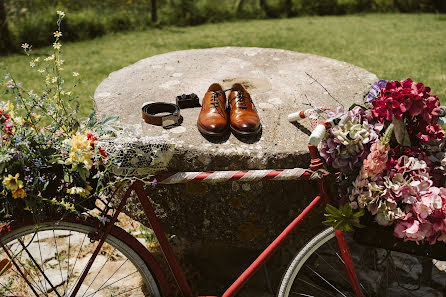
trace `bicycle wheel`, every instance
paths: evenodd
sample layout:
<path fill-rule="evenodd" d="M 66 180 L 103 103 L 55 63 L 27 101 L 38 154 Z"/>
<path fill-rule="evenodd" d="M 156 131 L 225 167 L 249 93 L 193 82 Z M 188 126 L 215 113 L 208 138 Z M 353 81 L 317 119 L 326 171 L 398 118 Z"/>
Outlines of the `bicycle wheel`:
<path fill-rule="evenodd" d="M 357 276 L 365 297 L 445 296 L 446 288 L 446 262 L 438 261 L 433 259 L 411 255 L 379 248 L 373 248 L 356 243 L 349 235 L 345 234 L 347 238 L 349 247 Z M 312 239 L 296 256 L 288 268 L 283 278 L 278 293 L 278 297 L 305 296 L 315 296 L 319 297 L 330 296 L 338 296 L 349 297 L 356 296 L 352 290 L 345 271 L 336 243 L 335 233 L 332 228 L 328 228 Z"/>
<path fill-rule="evenodd" d="M 0 248 L 0 259 L 9 259 L 8 253 L 13 256 L 17 266 L 14 265 L 0 276 L 0 296 L 54 296 L 61 297 L 70 295 L 96 247 L 97 242 L 91 242 L 88 233 L 97 231 L 92 222 L 78 219 L 65 219 L 40 222 L 38 225 L 32 222 L 22 224 L 14 222 L 3 226 L 0 236 L 0 241 L 6 249 Z M 82 284 L 76 296 L 88 297 L 135 296 L 147 296 L 160 297 L 162 292 L 155 276 L 149 267 L 147 256 L 141 249 L 142 245 L 133 237 L 118 227 L 114 226 Z"/>

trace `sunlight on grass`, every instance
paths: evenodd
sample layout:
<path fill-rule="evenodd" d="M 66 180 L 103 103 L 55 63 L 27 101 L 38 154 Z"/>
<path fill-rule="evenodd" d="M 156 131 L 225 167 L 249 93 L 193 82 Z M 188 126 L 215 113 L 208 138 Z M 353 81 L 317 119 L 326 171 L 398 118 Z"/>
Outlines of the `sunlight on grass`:
<path fill-rule="evenodd" d="M 167 52 L 187 49 L 226 46 L 249 46 L 279 48 L 324 56 L 348 62 L 366 69 L 381 78 L 398 80 L 410 77 L 416 81 L 421 81 L 432 88 L 434 93 L 438 94 L 442 103 L 446 105 L 446 20 L 443 15 L 425 14 L 371 14 L 364 15 L 317 17 L 307 17 L 288 19 L 264 20 L 255 20 L 214 24 L 183 28 L 173 27 L 136 32 L 126 32 L 107 35 L 93 40 L 73 43 L 66 43 L 63 48 L 67 79 L 73 71 L 79 72 L 84 82 L 77 88 L 76 93 L 81 96 L 81 112 L 85 116 L 92 108 L 92 97 L 95 89 L 110 73 L 144 58 Z M 14 74 L 30 88 L 38 89 L 38 82 L 28 65 L 28 58 L 18 55 L 0 57 L 0 64 L 6 65 L 9 72 Z M 50 53 L 49 47 L 33 51 L 33 56 L 46 55 Z"/>

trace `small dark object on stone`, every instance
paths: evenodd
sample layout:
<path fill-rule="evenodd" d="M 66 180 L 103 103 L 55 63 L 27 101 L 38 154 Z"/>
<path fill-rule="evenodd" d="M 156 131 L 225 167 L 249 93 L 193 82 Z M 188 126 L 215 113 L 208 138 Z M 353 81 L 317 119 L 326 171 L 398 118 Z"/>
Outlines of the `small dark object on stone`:
<path fill-rule="evenodd" d="M 183 94 L 176 97 L 176 103 L 181 109 L 188 108 L 201 107 L 198 96 L 196 94 L 192 93 L 193 94 Z"/>

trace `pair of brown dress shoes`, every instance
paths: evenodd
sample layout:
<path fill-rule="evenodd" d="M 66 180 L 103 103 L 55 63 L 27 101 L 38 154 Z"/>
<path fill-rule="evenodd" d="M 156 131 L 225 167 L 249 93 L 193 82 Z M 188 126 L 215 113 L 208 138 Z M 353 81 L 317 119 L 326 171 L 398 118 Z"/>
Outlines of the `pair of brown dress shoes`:
<path fill-rule="evenodd" d="M 238 83 L 234 84 L 230 90 L 230 94 L 227 101 L 225 93 L 220 84 L 215 83 L 210 86 L 203 99 L 202 106 L 198 119 L 197 124 L 199 131 L 205 135 L 212 136 L 221 136 L 225 134 L 229 127 L 234 134 L 241 136 L 250 136 L 258 134 L 261 129 L 261 125 L 259 117 L 250 95 L 242 85 Z"/>

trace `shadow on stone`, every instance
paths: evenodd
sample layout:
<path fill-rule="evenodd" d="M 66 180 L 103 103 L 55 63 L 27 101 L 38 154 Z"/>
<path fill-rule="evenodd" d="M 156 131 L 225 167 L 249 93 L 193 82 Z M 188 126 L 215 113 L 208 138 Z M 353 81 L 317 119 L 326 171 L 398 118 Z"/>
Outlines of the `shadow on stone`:
<path fill-rule="evenodd" d="M 230 136 L 230 130 L 229 130 L 222 136 L 216 136 L 206 135 L 200 132 L 201 135 L 207 140 L 212 143 L 217 144 L 225 143 L 229 138 Z"/>
<path fill-rule="evenodd" d="M 308 135 L 309 136 L 310 136 L 312 131 L 311 131 L 304 126 L 297 122 L 292 122 L 292 124 L 304 133 Z"/>
<path fill-rule="evenodd" d="M 261 139 L 262 135 L 263 127 L 258 134 L 251 136 L 245 136 L 233 134 L 236 138 L 242 142 L 249 144 L 252 144 L 257 142 Z"/>

